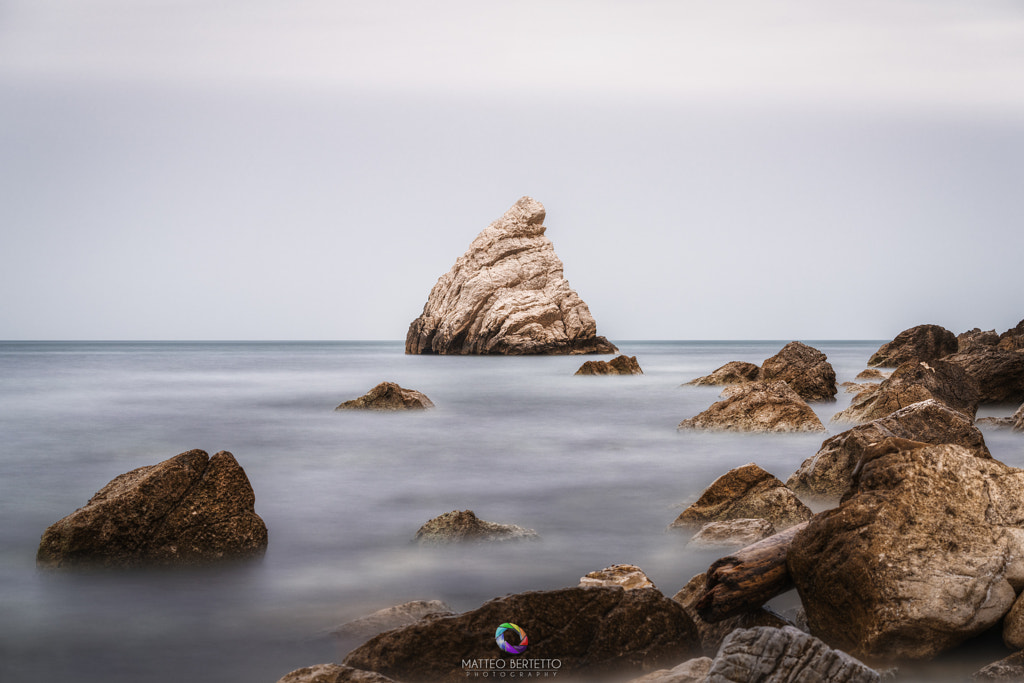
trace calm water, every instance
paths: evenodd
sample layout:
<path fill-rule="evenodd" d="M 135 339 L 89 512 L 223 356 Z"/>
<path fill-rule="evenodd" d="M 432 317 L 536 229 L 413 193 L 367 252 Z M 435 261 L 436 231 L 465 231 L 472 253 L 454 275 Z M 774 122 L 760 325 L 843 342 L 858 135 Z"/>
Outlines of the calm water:
<path fill-rule="evenodd" d="M 301 665 L 340 660 L 354 643 L 339 643 L 325 634 L 338 623 L 410 599 L 443 599 L 457 610 L 470 610 L 489 598 L 513 592 L 575 585 L 586 572 L 623 561 L 640 565 L 668 596 L 721 553 L 688 551 L 683 537 L 664 529 L 712 480 L 729 469 L 753 460 L 783 480 L 818 447 L 825 436 L 676 433 L 675 425 L 716 401 L 717 389 L 678 386 L 731 360 L 764 361 L 786 342 L 624 342 L 620 350 L 639 357 L 644 377 L 574 378 L 580 357 L 508 358 L 404 356 L 402 343 L 0 343 L 0 580 L 0 681 L 217 682 L 271 683 Z M 33 559 L 43 529 L 78 507 L 111 478 L 136 467 L 155 463 L 191 448 L 232 451 L 245 469 L 256 492 L 256 509 L 269 527 L 270 543 L 265 560 L 242 567 L 174 572 L 39 573 Z M 422 522 L 445 511 L 468 508 L 490 521 L 515 523 L 538 530 L 542 542 L 466 549 L 419 549 L 408 542 Z M 387 379 L 427 393 L 438 409 L 420 414 L 334 413 L 332 407 Z M 808 342 L 827 353 L 840 382 L 853 379 L 880 342 Z M 1005 433 L 985 433 L 995 457 L 1024 467 L 1024 440 Z M 956 666 L 945 663 L 926 674 L 958 681 L 977 661 Z M 824 422 L 850 402 L 842 392 L 837 403 L 814 406 Z"/>

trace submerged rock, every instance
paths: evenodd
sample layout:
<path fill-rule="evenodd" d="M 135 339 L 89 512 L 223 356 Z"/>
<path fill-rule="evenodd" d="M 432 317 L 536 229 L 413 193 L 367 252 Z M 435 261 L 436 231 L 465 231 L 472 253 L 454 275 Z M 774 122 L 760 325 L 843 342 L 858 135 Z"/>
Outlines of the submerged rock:
<path fill-rule="evenodd" d="M 795 536 L 788 551 L 787 565 L 801 597 L 812 633 L 832 645 L 858 656 L 881 659 L 929 659 L 992 627 L 1011 609 L 1018 589 L 1024 587 L 1024 472 L 956 445 L 923 445 L 892 438 L 875 445 L 862 465 L 853 490 L 838 507 L 818 514 Z"/>
<path fill-rule="evenodd" d="M 755 382 L 737 386 L 727 398 L 715 403 L 703 412 L 680 423 L 678 429 L 700 429 L 726 431 L 783 432 L 826 431 L 821 421 L 807 403 L 801 398 L 783 381 L 770 382 Z"/>
<path fill-rule="evenodd" d="M 776 530 L 773 524 L 766 519 L 754 518 L 742 518 L 723 521 L 705 523 L 690 540 L 687 545 L 706 548 L 715 547 L 741 547 L 749 545 L 775 534 Z"/>
<path fill-rule="evenodd" d="M 1024 680 L 1024 650 L 1013 654 L 1003 659 L 985 666 L 971 676 L 972 683 L 1019 683 Z"/>
<path fill-rule="evenodd" d="M 539 536 L 536 531 L 515 525 L 494 523 L 481 520 L 470 510 L 459 511 L 455 510 L 429 520 L 417 531 L 413 540 L 422 545 L 444 545 L 454 543 L 500 542 L 526 540 L 537 540 Z"/>
<path fill-rule="evenodd" d="M 431 291 L 421 315 L 411 323 L 406 340 L 406 354 L 559 354 L 614 353 L 616 348 L 596 332 L 596 323 L 587 306 L 563 277 L 563 267 L 544 231 L 545 208 L 531 197 L 522 197 L 500 218 L 482 231 L 447 274 L 441 276 Z"/>
<path fill-rule="evenodd" d="M 955 443 L 964 446 L 983 458 L 991 458 L 982 434 L 967 416 L 934 399 L 928 399 L 898 410 L 887 416 L 850 429 L 826 440 L 815 455 L 805 460 L 799 469 L 785 483 L 798 494 L 826 498 L 839 498 L 849 490 L 853 482 L 853 473 L 858 463 L 870 446 L 889 437 L 896 437 L 931 444 Z"/>
<path fill-rule="evenodd" d="M 605 587 L 618 586 L 628 590 L 632 590 L 644 588 L 657 588 L 638 566 L 626 564 L 617 564 L 598 571 L 591 572 L 582 577 L 578 585 L 582 588 L 591 587 Z"/>
<path fill-rule="evenodd" d="M 262 519 L 254 511 L 254 493 L 244 471 L 230 452 L 222 451 L 211 457 L 202 450 L 191 450 L 152 466 L 142 467 L 116 477 L 93 496 L 85 506 L 50 526 L 43 534 L 37 554 L 37 565 L 44 568 L 69 568 L 86 566 L 117 567 L 202 564 L 220 560 L 262 557 L 267 545 L 267 529 Z"/>
<path fill-rule="evenodd" d="M 524 656 L 534 660 L 558 660 L 558 678 L 586 680 L 624 679 L 654 669 L 670 666 L 700 654 L 696 628 L 682 607 L 653 588 L 625 590 L 616 586 L 526 592 L 492 600 L 475 610 L 454 616 L 413 624 L 378 635 L 346 656 L 345 665 L 381 673 L 401 681 L 428 681 L 442 683 L 466 680 L 467 674 L 461 663 L 496 659 L 502 655 L 495 642 L 495 628 L 504 623 L 515 624 L 524 632 L 528 649 Z"/>
<path fill-rule="evenodd" d="M 384 411 L 417 410 L 433 408 L 434 404 L 425 395 L 418 391 L 403 388 L 396 383 L 388 382 L 382 382 L 373 388 L 366 394 L 358 398 L 344 402 L 335 408 L 336 411 L 347 410 L 373 410 Z"/>
<path fill-rule="evenodd" d="M 351 667 L 335 664 L 320 664 L 309 667 L 305 667 L 291 672 L 277 681 L 277 683 L 398 683 L 392 679 L 377 673 L 355 669 Z"/>
<path fill-rule="evenodd" d="M 952 332 L 938 325 L 926 324 L 907 329 L 897 335 L 894 340 L 882 345 L 868 361 L 868 366 L 897 367 L 909 361 L 931 361 L 958 352 L 958 339 Z"/>
<path fill-rule="evenodd" d="M 689 529 L 698 528 L 709 522 L 757 518 L 769 521 L 779 532 L 809 519 L 813 513 L 779 480 L 752 462 L 726 473 L 717 479 L 705 490 L 697 501 L 684 510 L 669 528 L 674 529 Z"/>
<path fill-rule="evenodd" d="M 416 600 L 379 610 L 371 614 L 346 622 L 331 633 L 336 636 L 346 638 L 368 638 L 384 631 L 413 623 L 429 616 L 448 616 L 453 614 L 451 608 L 443 602 L 438 600 Z"/>
<path fill-rule="evenodd" d="M 682 663 L 670 669 L 662 669 L 631 680 L 627 683 L 703 683 L 712 664 L 712 659 L 708 657 L 699 657 Z"/>
<path fill-rule="evenodd" d="M 769 382 L 783 380 L 803 399 L 809 401 L 833 401 L 837 393 L 835 373 L 825 354 L 812 347 L 794 340 L 781 349 L 779 353 L 763 362 L 758 379 Z"/>
<path fill-rule="evenodd" d="M 586 361 L 577 371 L 574 375 L 642 375 L 643 372 L 638 363 L 636 356 L 629 357 L 624 355 L 620 355 L 610 361 Z"/>
<path fill-rule="evenodd" d="M 941 360 L 926 362 L 911 361 L 903 364 L 876 389 L 858 394 L 848 408 L 835 414 L 831 422 L 842 423 L 866 422 L 884 417 L 901 408 L 929 399 L 937 400 L 973 419 L 977 409 L 977 384 L 961 367 Z"/>
<path fill-rule="evenodd" d="M 976 382 L 978 389 L 978 400 L 982 403 L 1019 403 L 1024 401 L 1024 353 L 987 347 L 967 353 L 959 353 L 946 357 L 944 361 L 960 367 Z"/>
<path fill-rule="evenodd" d="M 702 386 L 715 385 L 726 385 L 741 384 L 757 380 L 760 372 L 760 367 L 752 363 L 739 361 L 732 361 L 720 367 L 709 375 L 697 378 L 686 383 L 688 385 Z"/>

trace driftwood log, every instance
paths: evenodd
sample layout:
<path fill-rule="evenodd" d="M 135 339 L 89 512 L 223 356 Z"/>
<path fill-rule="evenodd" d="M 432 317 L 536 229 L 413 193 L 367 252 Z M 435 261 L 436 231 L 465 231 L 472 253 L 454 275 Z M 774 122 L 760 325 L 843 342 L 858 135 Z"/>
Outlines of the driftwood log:
<path fill-rule="evenodd" d="M 804 522 L 746 547 L 733 554 L 716 560 L 708 569 L 705 591 L 693 606 L 703 620 L 712 623 L 758 608 L 773 597 L 794 587 L 786 565 L 786 557 L 791 543 L 796 534 L 806 526 L 808 522 Z"/>

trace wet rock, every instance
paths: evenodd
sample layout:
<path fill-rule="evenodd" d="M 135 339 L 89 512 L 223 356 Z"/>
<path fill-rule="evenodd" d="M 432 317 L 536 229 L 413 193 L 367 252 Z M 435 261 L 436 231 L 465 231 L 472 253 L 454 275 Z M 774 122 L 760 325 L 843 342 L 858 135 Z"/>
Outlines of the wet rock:
<path fill-rule="evenodd" d="M 723 641 L 729 634 L 738 629 L 765 626 L 780 628 L 790 624 L 783 618 L 768 608 L 760 607 L 714 622 L 704 621 L 697 612 L 695 605 L 703 594 L 706 586 L 707 573 L 700 573 L 692 578 L 672 599 L 681 604 L 696 626 L 700 639 L 703 652 L 708 655 L 714 656 L 718 651 Z"/>
<path fill-rule="evenodd" d="M 518 625 L 524 632 L 529 646 L 524 656 L 538 660 L 559 659 L 558 677 L 586 680 L 622 679 L 658 668 L 665 668 L 700 654 L 696 628 L 682 607 L 653 589 L 624 590 L 615 586 L 528 592 L 491 600 L 476 610 L 423 623 L 417 623 L 380 634 L 352 652 L 343 660 L 345 665 L 378 672 L 404 682 L 451 682 L 465 680 L 464 661 L 497 659 L 503 654 L 495 643 L 495 629 L 504 622 Z"/>
<path fill-rule="evenodd" d="M 826 498 L 840 498 L 851 488 L 853 471 L 868 447 L 889 437 L 897 437 L 930 444 L 952 443 L 966 447 L 982 458 L 991 458 L 982 434 L 967 416 L 934 399 L 928 399 L 896 411 L 887 416 L 850 429 L 826 440 L 815 455 L 805 460 L 799 469 L 787 480 L 786 485 L 799 495 Z"/>
<path fill-rule="evenodd" d="M 296 670 L 279 679 L 277 683 L 398 683 L 392 679 L 377 673 L 359 670 L 351 667 L 334 664 L 319 664 L 311 667 L 307 667 Z"/>
<path fill-rule="evenodd" d="M 881 675 L 846 653 L 831 648 L 819 639 L 788 626 L 781 628 L 761 627 L 734 631 L 723 643 L 708 674 L 707 683 L 802 683 L 812 681 L 826 681 L 830 683 L 878 683 Z"/>
<path fill-rule="evenodd" d="M 50 526 L 43 534 L 37 554 L 37 565 L 44 568 L 70 568 L 83 566 L 126 567 L 149 565 L 189 565 L 262 556 L 267 546 L 267 528 L 254 509 L 254 493 L 244 471 L 230 452 L 222 451 L 211 457 L 202 450 L 191 450 L 152 466 L 142 467 L 116 477 L 93 496 L 85 506 Z"/>
<path fill-rule="evenodd" d="M 781 349 L 779 353 L 763 362 L 760 372 L 759 379 L 767 382 L 784 381 L 802 398 L 807 401 L 833 401 L 837 392 L 835 373 L 825 354 L 809 346 L 794 340 Z"/>
<path fill-rule="evenodd" d="M 346 622 L 332 632 L 336 636 L 346 638 L 368 638 L 387 630 L 412 623 L 429 616 L 448 616 L 454 614 L 449 606 L 440 600 L 416 600 L 379 610 L 371 614 Z"/>
<path fill-rule="evenodd" d="M 1019 683 L 1024 680 L 1024 652 L 1017 652 L 1007 657 L 988 665 L 976 672 L 971 677 L 972 683 Z"/>
<path fill-rule="evenodd" d="M 438 516 L 425 523 L 417 532 L 413 540 L 422 545 L 444 545 L 454 543 L 499 542 L 526 540 L 537 540 L 539 536 L 536 531 L 515 525 L 494 523 L 481 520 L 470 510 L 459 511 L 455 510 Z"/>
<path fill-rule="evenodd" d="M 953 333 L 938 325 L 920 325 L 903 331 L 890 342 L 882 345 L 868 361 L 868 366 L 897 367 L 909 361 L 930 361 L 958 352 L 958 339 Z"/>
<path fill-rule="evenodd" d="M 717 479 L 705 490 L 697 501 L 684 510 L 669 528 L 674 529 L 691 529 L 698 528 L 709 522 L 756 518 L 767 520 L 778 530 L 783 530 L 809 519 L 813 513 L 779 480 L 752 462 L 726 473 Z"/>
<path fill-rule="evenodd" d="M 728 431 L 783 432 L 826 431 L 821 421 L 807 403 L 794 392 L 784 381 L 769 382 L 756 382 L 739 385 L 729 397 L 713 404 L 705 411 L 680 423 L 677 429 L 698 429 Z"/>
<path fill-rule="evenodd" d="M 706 548 L 715 547 L 742 547 L 751 544 L 775 534 L 776 530 L 773 524 L 767 520 L 754 518 L 745 518 L 705 523 L 690 540 L 687 545 Z"/>
<path fill-rule="evenodd" d="M 1009 351 L 1020 351 L 1024 350 L 1024 320 L 1021 320 L 1015 327 L 1008 330 L 1001 335 L 997 347 L 1002 350 Z"/>
<path fill-rule="evenodd" d="M 580 579 L 579 587 L 583 588 L 590 587 L 609 587 L 618 586 L 628 590 L 656 587 L 638 566 L 626 564 L 616 564 L 601 570 L 590 572 Z"/>
<path fill-rule="evenodd" d="M 587 361 L 577 370 L 576 375 L 642 375 L 643 373 L 635 356 L 629 357 L 621 355 L 610 361 Z"/>
<path fill-rule="evenodd" d="M 907 362 L 902 365 L 875 390 L 856 395 L 849 407 L 833 415 L 832 422 L 841 423 L 851 423 L 866 422 L 884 417 L 899 409 L 924 400 L 935 399 L 973 419 L 977 409 L 977 384 L 960 366 L 941 360 L 927 362 Z"/>
<path fill-rule="evenodd" d="M 944 361 L 962 368 L 976 383 L 978 388 L 978 398 L 981 403 L 1019 403 L 1024 401 L 1024 353 L 988 347 L 968 353 L 959 353 L 946 357 Z"/>
<path fill-rule="evenodd" d="M 1024 472 L 956 445 L 927 445 L 887 438 L 866 454 L 853 490 L 837 508 L 817 514 L 793 539 L 787 557 L 788 570 L 798 589 L 812 634 L 856 656 L 878 659 L 929 659 L 992 627 L 1012 608 L 1016 589 L 1024 586 Z"/>
<path fill-rule="evenodd" d="M 587 306 L 563 277 L 563 266 L 545 233 L 545 208 L 533 198 L 522 197 L 500 218 L 482 231 L 447 274 L 441 276 L 431 291 L 421 315 L 411 323 L 406 340 L 406 354 L 555 354 L 614 353 L 616 348 L 596 332 L 596 323 Z"/>
<path fill-rule="evenodd" d="M 686 661 L 670 669 L 662 669 L 629 681 L 629 683 L 703 683 L 711 667 L 713 659 L 706 657 L 701 657 Z"/>
<path fill-rule="evenodd" d="M 891 375 L 891 372 L 884 372 L 874 368 L 869 368 L 860 372 L 855 378 L 859 380 L 883 380 Z"/>
<path fill-rule="evenodd" d="M 433 408 L 434 404 L 425 395 L 418 391 L 403 388 L 396 383 L 388 382 L 382 382 L 373 388 L 366 394 L 358 398 L 344 402 L 335 408 L 336 411 L 347 410 L 376 410 L 383 411 L 416 410 Z"/>
<path fill-rule="evenodd" d="M 686 383 L 688 385 L 704 386 L 709 385 L 723 385 L 740 384 L 757 380 L 760 372 L 760 367 L 752 363 L 737 361 L 732 361 L 722 366 L 709 375 L 697 378 Z"/>
<path fill-rule="evenodd" d="M 1000 337 L 994 330 L 983 331 L 978 328 L 964 332 L 957 336 L 958 344 L 958 353 L 969 353 L 987 347 L 994 347 L 998 344 Z"/>

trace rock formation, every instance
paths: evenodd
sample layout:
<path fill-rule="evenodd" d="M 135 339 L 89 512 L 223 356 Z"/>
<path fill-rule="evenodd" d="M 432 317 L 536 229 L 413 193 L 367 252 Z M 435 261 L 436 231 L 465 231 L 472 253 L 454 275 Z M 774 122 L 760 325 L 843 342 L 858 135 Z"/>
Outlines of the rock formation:
<path fill-rule="evenodd" d="M 855 488 L 837 508 L 817 514 L 793 539 L 786 561 L 803 603 L 812 634 L 856 656 L 881 659 L 928 659 L 996 625 L 1015 603 L 1016 591 L 1024 587 L 1024 472 L 956 445 L 925 445 L 891 438 L 875 446 L 870 460 L 866 458 L 855 481 Z"/>
<path fill-rule="evenodd" d="M 673 665 L 700 654 L 696 628 L 682 607 L 653 588 L 625 590 L 617 586 L 528 592 L 491 600 L 478 609 L 458 615 L 414 624 L 380 634 L 347 655 L 343 663 L 359 669 L 375 671 L 404 682 L 452 682 L 467 679 L 462 661 L 497 659 L 502 655 L 495 643 L 495 628 L 504 622 L 518 625 L 529 639 L 525 657 L 537 660 L 559 660 L 558 677 L 592 681 L 615 677 L 622 680 L 649 670 Z"/>
<path fill-rule="evenodd" d="M 824 427 L 810 406 L 783 381 L 771 382 L 754 382 L 737 386 L 728 398 L 713 404 L 705 411 L 680 423 L 677 429 L 701 429 L 725 431 L 781 432 L 825 431 Z"/>
<path fill-rule="evenodd" d="M 737 361 L 732 361 L 722 366 L 709 375 L 697 378 L 686 383 L 688 385 L 704 386 L 711 385 L 725 385 L 740 384 L 757 380 L 760 372 L 760 367 L 752 363 Z"/>
<path fill-rule="evenodd" d="M 869 368 L 862 371 L 856 375 L 855 379 L 860 380 L 883 380 L 892 374 L 889 372 L 884 372 L 874 368 Z"/>
<path fill-rule="evenodd" d="M 587 306 L 563 277 L 563 267 L 544 231 L 545 208 L 530 197 L 522 197 L 500 218 L 482 231 L 448 273 L 441 276 L 431 291 L 420 317 L 411 323 L 406 339 L 406 354 L 560 354 L 615 353 L 615 347 L 596 333 L 596 323 Z"/>
<path fill-rule="evenodd" d="M 754 518 L 741 518 L 724 521 L 711 522 L 704 524 L 690 540 L 687 545 L 691 546 L 709 548 L 714 547 L 741 547 L 751 544 L 775 534 L 776 530 L 773 524 L 766 519 Z"/>
<path fill-rule="evenodd" d="M 997 346 L 1000 349 L 1008 351 L 1024 351 L 1024 320 L 1021 320 L 1015 327 L 1008 330 L 1001 335 Z"/>
<path fill-rule="evenodd" d="M 674 529 L 691 529 L 698 528 L 709 522 L 741 519 L 760 518 L 770 522 L 780 531 L 811 518 L 812 512 L 779 480 L 752 462 L 726 473 L 717 479 L 705 490 L 697 501 L 684 510 L 669 528 Z"/>
<path fill-rule="evenodd" d="M 336 411 L 349 410 L 372 410 L 385 411 L 418 410 L 431 408 L 435 407 L 431 400 L 419 391 L 403 388 L 396 383 L 388 382 L 382 382 L 373 388 L 366 394 L 358 398 L 344 402 L 335 408 Z"/>
<path fill-rule="evenodd" d="M 577 371 L 574 375 L 642 375 L 643 372 L 638 363 L 636 356 L 628 357 L 624 355 L 620 355 L 610 361 L 586 361 Z"/>
<path fill-rule="evenodd" d="M 833 683 L 879 683 L 881 677 L 878 673 L 842 651 L 834 650 L 818 639 L 790 626 L 780 628 L 760 627 L 735 631 L 726 638 L 714 661 L 706 679 L 707 683 L 803 683 L 813 681 Z"/>
<path fill-rule="evenodd" d="M 832 423 L 854 423 L 871 421 L 886 416 L 895 411 L 915 403 L 929 399 L 935 399 L 973 419 L 977 409 L 977 386 L 973 379 L 960 367 L 942 360 L 924 362 L 910 361 L 903 364 L 874 391 L 863 392 L 854 398 L 850 406 L 832 417 Z"/>
<path fill-rule="evenodd" d="M 392 679 L 377 673 L 360 670 L 336 664 L 320 664 L 309 667 L 305 667 L 291 672 L 276 682 L 278 683 L 398 683 Z"/>
<path fill-rule="evenodd" d="M 972 683 L 1019 683 L 1024 680 L 1024 650 L 1013 654 L 1003 659 L 988 665 L 973 674 L 970 679 Z"/>
<path fill-rule="evenodd" d="M 909 361 L 930 361 L 958 352 L 958 339 L 953 333 L 938 325 L 920 325 L 900 332 L 892 341 L 882 345 L 868 361 L 868 366 L 896 367 Z"/>
<path fill-rule="evenodd" d="M 617 586 L 627 590 L 632 590 L 644 588 L 657 588 L 638 566 L 626 564 L 617 564 L 598 571 L 591 572 L 582 577 L 578 585 L 582 588 L 591 587 L 608 587 Z"/>
<path fill-rule="evenodd" d="M 444 545 L 454 543 L 500 542 L 526 540 L 535 540 L 539 538 L 536 531 L 515 525 L 494 523 L 481 520 L 470 510 L 459 511 L 455 510 L 429 520 L 417 531 L 413 540 L 422 545 Z"/>
<path fill-rule="evenodd" d="M 712 659 L 708 657 L 701 657 L 686 661 L 670 669 L 661 669 L 631 680 L 627 683 L 703 683 L 712 664 Z"/>
<path fill-rule="evenodd" d="M 429 616 L 449 616 L 453 614 L 449 606 L 440 600 L 416 600 L 379 610 L 371 614 L 346 622 L 333 631 L 333 635 L 343 638 L 358 638 L 365 639 L 387 630 L 413 623 Z"/>
<path fill-rule="evenodd" d="M 807 401 L 833 401 L 837 392 L 835 373 L 825 354 L 798 341 L 793 341 L 781 349 L 779 353 L 763 362 L 760 371 L 759 379 L 766 382 L 784 381 L 802 398 Z"/>
<path fill-rule="evenodd" d="M 142 467 L 116 477 L 93 496 L 85 506 L 50 526 L 43 534 L 37 554 L 37 565 L 44 568 L 67 568 L 88 566 L 123 567 L 150 565 L 187 565 L 262 556 L 267 546 L 267 529 L 262 519 L 254 511 L 254 493 L 245 473 L 230 452 L 222 451 L 210 458 L 205 451 L 191 450 L 152 466 Z"/>
<path fill-rule="evenodd" d="M 868 447 L 889 437 L 897 437 L 930 444 L 952 443 L 964 446 L 983 458 L 991 458 L 982 434 L 968 417 L 932 398 L 895 411 L 889 415 L 855 427 L 826 440 L 815 455 L 805 460 L 799 469 L 787 480 L 786 485 L 798 494 L 824 498 L 840 498 L 851 488 L 854 469 Z"/>
<path fill-rule="evenodd" d="M 718 651 L 723 641 L 733 630 L 761 626 L 780 627 L 788 625 L 787 621 L 771 610 L 763 607 L 758 607 L 734 616 L 713 622 L 704 621 L 694 608 L 696 603 L 705 591 L 707 577 L 704 572 L 693 577 L 672 599 L 682 605 L 696 626 L 700 639 L 702 650 L 707 655 L 714 656 Z"/>
<path fill-rule="evenodd" d="M 947 356 L 944 361 L 962 368 L 968 376 L 974 380 L 978 388 L 978 400 L 982 403 L 1019 403 L 1024 401 L 1024 353 L 989 347 L 984 347 L 968 353 L 960 353 Z"/>
<path fill-rule="evenodd" d="M 964 332 L 957 336 L 958 344 L 957 353 L 968 353 L 988 347 L 995 347 L 999 342 L 1001 336 L 994 331 L 996 330 L 983 331 L 978 328 Z"/>

